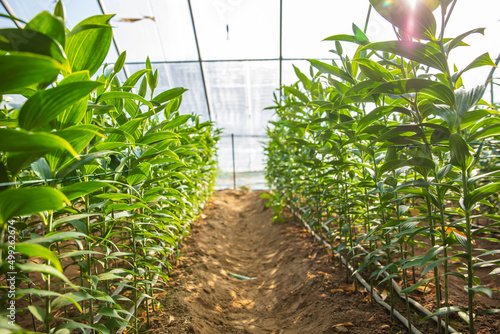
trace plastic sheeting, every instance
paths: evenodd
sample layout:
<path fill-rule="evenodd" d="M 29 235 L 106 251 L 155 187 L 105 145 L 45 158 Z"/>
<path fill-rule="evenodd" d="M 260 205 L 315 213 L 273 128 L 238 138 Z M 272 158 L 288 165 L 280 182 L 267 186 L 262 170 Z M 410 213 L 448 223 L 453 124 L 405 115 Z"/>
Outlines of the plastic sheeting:
<path fill-rule="evenodd" d="M 353 22 L 363 30 L 369 6 L 369 0 L 309 0 L 161 0 L 63 0 L 67 14 L 67 26 L 71 28 L 88 16 L 103 14 L 116 14 L 111 21 L 114 31 L 114 41 L 106 61 L 112 63 L 117 60 L 118 52 L 127 51 L 126 70 L 130 73 L 145 67 L 145 61 L 148 56 L 160 74 L 159 90 L 180 86 L 190 89 L 184 94 L 180 112 L 188 114 L 201 114 L 204 120 L 211 118 L 224 132 L 219 146 L 220 168 L 224 175 L 233 169 L 230 135 L 235 134 L 235 167 L 240 176 L 245 173 L 262 171 L 266 162 L 261 143 L 264 138 L 268 121 L 273 118 L 273 111 L 264 109 L 272 104 L 280 82 L 280 53 L 283 58 L 281 69 L 282 84 L 290 84 L 296 81 L 292 63 L 304 73 L 309 73 L 309 63 L 304 59 L 311 58 L 328 60 L 335 56 L 329 50 L 334 48 L 334 42 L 321 42 L 324 38 L 336 34 L 351 34 Z M 458 1 L 447 29 L 447 36 L 453 37 L 474 28 L 486 27 L 485 35 L 475 34 L 465 39 L 473 48 L 461 47 L 450 55 L 451 62 L 462 68 L 482 53 L 489 52 L 494 60 L 500 52 L 500 45 L 497 40 L 500 30 L 497 14 L 500 10 L 500 0 L 482 0 L 478 1 Z M 2 0 L 3 4 L 16 16 L 27 21 L 43 10 L 53 11 L 55 0 Z M 373 10 L 366 33 L 372 42 L 394 39 L 392 27 Z M 485 67 L 464 73 L 464 82 L 467 87 L 483 84 L 489 70 Z M 0 17 L 0 27 L 14 27 L 13 22 Z M 356 46 L 344 43 L 344 51 L 352 55 Z M 263 180 L 249 181 L 252 186 L 263 187 Z M 5 7 L 0 6 L 0 13 L 7 14 Z M 245 185 L 243 180 L 237 185 Z"/>

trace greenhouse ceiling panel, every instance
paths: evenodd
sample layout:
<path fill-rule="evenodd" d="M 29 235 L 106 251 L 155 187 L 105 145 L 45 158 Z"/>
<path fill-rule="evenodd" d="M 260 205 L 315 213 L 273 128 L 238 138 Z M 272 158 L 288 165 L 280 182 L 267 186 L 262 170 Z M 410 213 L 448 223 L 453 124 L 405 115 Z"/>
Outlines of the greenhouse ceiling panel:
<path fill-rule="evenodd" d="M 272 104 L 279 86 L 294 83 L 294 65 L 304 73 L 310 72 L 309 58 L 331 61 L 336 55 L 330 51 L 335 48 L 335 42 L 321 41 L 326 37 L 338 34 L 352 34 L 353 23 L 365 31 L 371 41 L 393 40 L 393 28 L 375 11 L 369 11 L 369 0 L 313 0 L 309 1 L 291 0 L 63 0 L 66 10 L 67 25 L 70 29 L 83 19 L 92 15 L 113 14 L 111 21 L 114 32 L 113 44 L 106 59 L 109 64 L 114 63 L 121 52 L 127 51 L 125 71 L 129 74 L 144 67 L 148 56 L 153 67 L 161 72 L 159 87 L 165 89 L 180 86 L 190 89 L 184 94 L 180 112 L 201 114 L 205 120 L 211 119 L 228 135 L 233 134 L 245 138 L 265 136 L 268 122 L 273 116 L 273 111 L 264 109 Z M 460 52 L 460 58 L 451 58 L 459 68 L 465 66 L 480 53 L 489 51 L 493 59 L 500 51 L 498 14 L 500 10 L 500 0 L 482 0 L 478 1 L 457 1 L 454 18 L 449 22 L 448 33 L 453 36 L 480 26 L 487 28 L 484 35 L 478 34 L 468 37 L 467 42 L 475 46 L 472 53 Z M 1 0 L 0 13 L 13 15 L 27 22 L 42 10 L 53 11 L 55 0 Z M 481 84 L 487 74 L 488 68 L 481 68 L 464 74 L 464 83 L 470 86 Z M 244 163 L 241 170 L 262 168 L 263 150 L 257 145 L 252 144 L 257 162 L 253 164 Z M 5 18 L 0 18 L 0 27 L 13 27 L 15 23 Z M 356 45 L 344 43 L 345 53 L 354 55 Z M 223 144 L 221 156 L 229 156 L 225 149 Z"/>

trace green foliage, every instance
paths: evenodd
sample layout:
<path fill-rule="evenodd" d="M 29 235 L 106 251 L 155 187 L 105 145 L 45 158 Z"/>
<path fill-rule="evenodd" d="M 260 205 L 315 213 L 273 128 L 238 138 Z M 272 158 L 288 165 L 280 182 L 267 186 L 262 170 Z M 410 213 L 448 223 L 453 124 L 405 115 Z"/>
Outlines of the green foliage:
<path fill-rule="evenodd" d="M 484 289 L 474 272 L 484 266 L 498 266 L 499 260 L 483 261 L 480 256 L 493 254 L 474 246 L 480 238 L 498 242 L 490 233 L 498 233 L 498 219 L 487 214 L 490 203 L 498 201 L 499 185 L 497 171 L 500 165 L 489 158 L 498 154 L 495 144 L 500 133 L 498 110 L 481 99 L 486 87 L 464 88 L 460 79 L 462 73 L 480 66 L 494 66 L 488 53 L 478 56 L 471 64 L 460 70 L 449 64 L 448 55 L 472 33 L 484 33 L 484 29 L 475 29 L 454 38 L 443 38 L 446 24 L 437 32 L 436 21 L 448 22 L 451 1 L 418 1 L 413 9 L 408 1 L 370 1 L 374 8 L 396 28 L 397 40 L 370 43 L 362 31 L 353 25 L 353 35 L 334 35 L 324 39 L 328 43 L 335 41 L 335 60 L 330 63 L 311 60 L 311 78 L 295 69 L 299 81 L 283 88 L 281 98 L 276 100 L 274 108 L 278 117 L 268 129 L 269 142 L 265 148 L 268 158 L 266 177 L 272 192 L 266 196 L 279 205 L 290 205 L 308 221 L 312 229 L 331 241 L 336 252 L 343 254 L 358 271 L 367 271 L 372 280 L 385 275 L 384 280 L 397 279 L 407 297 L 415 293 L 421 285 L 432 283 L 436 286 L 435 315 L 449 324 L 449 314 L 465 310 L 450 303 L 448 277 L 453 275 L 463 280 L 468 298 L 467 316 L 473 333 L 475 316 L 473 306 L 475 293 L 491 295 L 491 290 Z M 343 42 L 354 43 L 358 46 L 354 55 L 343 55 Z M 476 225 L 480 219 L 487 224 Z M 484 167 L 495 165 L 493 170 Z"/>
<path fill-rule="evenodd" d="M 122 84 L 117 76 L 126 64 L 126 52 L 121 54 L 113 67 L 103 63 L 112 40 L 111 15 L 95 16 L 81 21 L 71 32 L 64 27 L 64 7 L 58 1 L 54 16 L 46 12 L 40 13 L 22 29 L 0 29 L 0 94 L 22 94 L 27 100 L 20 106 L 12 106 L 6 101 L 0 100 L 0 270 L 1 279 L 7 278 L 8 272 L 17 271 L 17 304 L 24 317 L 31 317 L 36 327 L 28 330 L 55 333 L 68 333 L 75 329 L 92 330 L 99 333 L 108 333 L 120 326 L 130 326 L 129 332 L 139 333 L 138 313 L 134 313 L 129 321 L 125 320 L 124 301 L 135 303 L 146 294 L 146 308 L 157 302 L 155 280 L 167 280 L 172 264 L 176 261 L 182 238 L 189 233 L 190 222 L 196 219 L 214 188 L 216 172 L 216 144 L 220 135 L 211 122 L 202 123 L 196 115 L 180 115 L 179 108 L 185 88 L 179 87 L 156 93 L 158 74 L 149 68 L 134 73 Z M 115 294 L 123 288 L 131 291 L 129 298 Z M 68 311 L 82 314 L 68 319 Z M 0 324 L 3 331 L 6 317 L 1 315 Z M 22 45 L 15 44 L 20 37 L 26 38 Z M 67 277 L 76 268 L 78 277 Z M 147 89 L 152 97 L 145 97 Z"/>

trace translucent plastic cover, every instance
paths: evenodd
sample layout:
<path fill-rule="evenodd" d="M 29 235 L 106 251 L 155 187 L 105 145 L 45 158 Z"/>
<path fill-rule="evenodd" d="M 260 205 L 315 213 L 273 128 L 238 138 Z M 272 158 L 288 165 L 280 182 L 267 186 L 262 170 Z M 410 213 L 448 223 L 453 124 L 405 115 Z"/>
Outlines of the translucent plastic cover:
<path fill-rule="evenodd" d="M 297 81 L 293 65 L 309 76 L 310 69 L 309 58 L 330 62 L 338 56 L 329 50 L 335 49 L 335 43 L 324 39 L 335 34 L 352 34 L 353 24 L 363 30 L 371 41 L 381 41 L 394 39 L 393 27 L 374 10 L 370 10 L 369 0 L 309 0 L 99 0 L 63 0 L 66 10 L 67 25 L 70 29 L 83 19 L 93 15 L 116 14 L 110 21 L 114 32 L 114 40 L 106 60 L 109 64 L 115 62 L 120 52 L 127 50 L 126 68 L 128 75 L 145 66 L 146 57 L 150 58 L 154 68 L 159 70 L 159 90 L 180 86 L 190 89 L 183 96 L 180 112 L 200 114 L 204 120 L 213 120 L 223 131 L 219 154 L 221 171 L 233 171 L 231 134 L 235 135 L 236 161 L 235 166 L 238 173 L 262 170 L 265 157 L 259 141 L 265 136 L 267 123 L 273 116 L 273 111 L 264 109 L 272 105 L 279 84 L 288 85 Z M 500 0 L 484 0 L 480 1 L 458 1 L 444 37 L 455 37 L 474 28 L 485 27 L 485 34 L 472 34 L 463 41 L 474 47 L 461 46 L 458 53 L 450 52 L 450 65 L 463 68 L 482 53 L 489 52 L 494 61 L 500 52 L 498 14 L 500 10 Z M 27 22 L 42 10 L 53 11 L 55 0 L 3 0 L 0 6 L 0 14 L 12 14 Z M 491 67 L 484 66 L 467 72 L 463 76 L 464 84 L 469 88 L 483 83 Z M 343 43 L 344 52 L 353 56 L 357 47 L 355 43 Z M 13 21 L 0 17 L 0 28 L 14 27 Z M 435 11 L 439 32 L 440 16 L 439 9 Z M 369 23 L 364 26 L 369 13 Z"/>

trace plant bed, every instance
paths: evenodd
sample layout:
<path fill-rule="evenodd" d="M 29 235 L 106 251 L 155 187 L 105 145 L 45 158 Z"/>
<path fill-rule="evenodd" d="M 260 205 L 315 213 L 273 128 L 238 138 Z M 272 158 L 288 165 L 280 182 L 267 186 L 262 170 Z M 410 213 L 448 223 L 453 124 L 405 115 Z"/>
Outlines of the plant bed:
<path fill-rule="evenodd" d="M 477 28 L 455 37 L 446 36 L 446 24 L 451 18 L 456 1 L 435 1 L 417 2 L 414 8 L 406 1 L 386 1 L 371 0 L 372 7 L 394 25 L 397 40 L 371 43 L 361 29 L 353 25 L 353 35 L 334 35 L 324 39 L 334 45 L 335 60 L 330 63 L 310 59 L 312 75 L 308 76 L 296 69 L 297 83 L 283 87 L 274 107 L 279 118 L 269 128 L 268 160 L 266 175 L 272 193 L 270 197 L 278 218 L 280 209 L 287 203 L 299 208 L 311 229 L 324 234 L 323 239 L 333 241 L 335 251 L 345 256 L 351 266 L 368 277 L 395 278 L 405 295 L 411 296 L 423 285 L 432 284 L 436 291 L 434 305 L 428 305 L 435 316 L 446 322 L 459 316 L 469 322 L 469 332 L 496 330 L 483 325 L 474 326 L 475 322 L 496 326 L 498 319 L 498 237 L 499 215 L 487 207 L 496 207 L 500 185 L 498 172 L 492 152 L 496 151 L 499 125 L 497 105 L 484 101 L 485 86 L 464 87 L 461 77 L 464 72 L 483 66 L 496 66 L 488 54 L 480 55 L 465 68 L 458 69 L 448 62 L 449 52 L 457 52 L 469 35 L 484 32 Z M 343 43 L 354 43 L 357 48 L 353 55 L 344 53 Z M 413 285 L 413 272 L 421 275 Z M 413 21 L 412 30 L 405 22 Z M 358 251 L 362 245 L 368 253 Z M 436 21 L 441 21 L 438 32 Z"/>
<path fill-rule="evenodd" d="M 138 332 L 137 300 L 155 301 L 156 283 L 168 280 L 172 263 L 176 261 L 181 240 L 189 233 L 191 223 L 199 214 L 214 188 L 216 172 L 216 145 L 219 133 L 210 122 L 201 122 L 198 116 L 181 114 L 179 109 L 185 88 L 177 87 L 158 92 L 158 70 L 154 71 L 148 58 L 145 67 L 121 81 L 127 53 L 121 53 L 114 65 L 104 63 L 112 41 L 111 15 L 98 15 L 85 19 L 70 31 L 66 29 L 64 9 L 59 0 L 53 13 L 41 12 L 21 29 L 1 29 L 0 76 L 4 79 L 0 85 L 0 262 L 1 296 L 0 329 L 9 332 L 36 331 L 50 333 L 85 332 L 90 333 L 108 333 L 126 325 L 129 333 Z M 25 103 L 14 106 L 3 100 L 5 94 L 23 95 Z M 19 47 L 19 38 L 26 42 Z"/>

